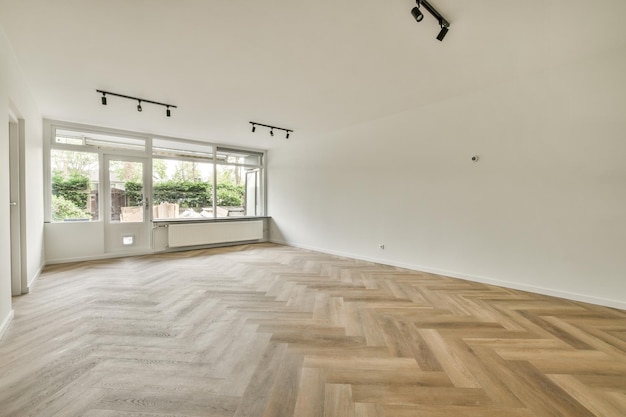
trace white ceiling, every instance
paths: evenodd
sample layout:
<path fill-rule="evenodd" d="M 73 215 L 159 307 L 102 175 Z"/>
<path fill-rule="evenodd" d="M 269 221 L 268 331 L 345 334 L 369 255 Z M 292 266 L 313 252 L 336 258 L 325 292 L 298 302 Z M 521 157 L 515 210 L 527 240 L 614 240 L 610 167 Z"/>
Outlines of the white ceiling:
<path fill-rule="evenodd" d="M 626 36 L 622 21 L 626 15 L 626 0 L 535 0 L 430 0 L 452 25 L 443 43 L 434 39 L 439 31 L 436 20 L 427 14 L 421 24 L 414 21 L 410 13 L 415 0 L 256 0 L 0 0 L 0 23 L 12 45 L 41 112 L 44 117 L 172 136 L 271 149 L 281 134 L 272 139 L 264 132 L 250 133 L 249 120 L 294 129 L 292 140 L 338 129 L 396 113 L 560 65 L 583 60 L 614 50 L 623 52 Z M 110 97 L 108 106 L 102 106 L 96 88 L 180 106 L 168 119 L 163 108 L 145 104 L 143 113 L 136 112 L 136 102 Z"/>

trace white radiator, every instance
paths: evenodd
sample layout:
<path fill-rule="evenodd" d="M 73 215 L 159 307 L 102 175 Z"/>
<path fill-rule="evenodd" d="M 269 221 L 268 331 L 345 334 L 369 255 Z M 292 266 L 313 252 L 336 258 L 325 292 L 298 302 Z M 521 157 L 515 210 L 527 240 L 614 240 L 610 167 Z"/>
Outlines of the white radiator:
<path fill-rule="evenodd" d="M 263 238 L 263 220 L 257 221 L 241 221 L 235 222 L 231 221 L 225 222 L 182 224 L 169 224 L 168 229 L 168 246 L 171 248 L 212 244 L 233 242 L 259 240 Z"/>

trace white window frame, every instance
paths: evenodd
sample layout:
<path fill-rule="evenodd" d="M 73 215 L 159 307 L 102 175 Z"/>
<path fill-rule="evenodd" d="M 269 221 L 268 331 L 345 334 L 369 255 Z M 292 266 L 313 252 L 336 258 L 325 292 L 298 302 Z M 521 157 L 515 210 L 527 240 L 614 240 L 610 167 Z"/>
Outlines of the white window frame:
<path fill-rule="evenodd" d="M 148 158 L 151 162 L 147 168 L 151 179 L 150 190 L 152 190 L 152 159 L 165 159 L 209 163 L 213 164 L 213 211 L 214 217 L 201 219 L 184 219 L 190 221 L 213 221 L 218 219 L 222 221 L 239 220 L 243 218 L 260 218 L 267 217 L 267 185 L 266 162 L 267 154 L 266 150 L 212 143 L 165 136 L 144 134 L 137 132 L 107 128 L 62 121 L 45 119 L 44 124 L 44 204 L 44 221 L 48 223 L 52 222 L 51 206 L 52 184 L 50 160 L 52 149 L 92 152 L 98 154 L 99 168 L 99 195 L 103 196 L 104 172 L 103 167 L 105 154 L 112 155 Z M 216 209 L 217 165 L 242 167 L 247 168 L 258 168 L 261 176 L 261 189 L 259 196 L 263 213 L 257 216 L 232 217 L 217 217 Z M 139 151 L 127 149 L 96 149 L 86 146 L 56 143 L 55 138 L 57 129 L 124 137 L 143 140 L 145 144 L 145 151 Z M 155 139 L 212 147 L 212 158 L 188 158 L 182 157 L 153 155 L 151 142 Z M 261 157 L 260 164 L 247 164 L 231 163 L 218 161 L 217 157 L 219 150 L 257 154 Z M 91 221 L 94 223 L 103 221 L 102 209 L 100 205 L 98 221 Z M 102 204 L 103 199 L 99 197 L 99 204 Z M 163 222 L 167 220 L 156 220 Z"/>

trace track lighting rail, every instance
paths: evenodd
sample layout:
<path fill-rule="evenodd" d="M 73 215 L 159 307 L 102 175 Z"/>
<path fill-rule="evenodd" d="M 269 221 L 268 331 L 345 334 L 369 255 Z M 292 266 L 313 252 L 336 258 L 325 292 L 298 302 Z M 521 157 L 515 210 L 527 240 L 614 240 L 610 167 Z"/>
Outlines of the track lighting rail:
<path fill-rule="evenodd" d="M 140 112 L 142 111 L 141 103 L 148 103 L 162 106 L 166 107 L 166 116 L 169 117 L 171 116 L 170 108 L 177 108 L 177 106 L 171 104 L 159 102 L 142 98 L 125 95 L 102 90 L 96 90 L 97 92 L 102 94 L 102 105 L 107 105 L 107 95 L 124 98 L 138 102 L 137 110 Z"/>
<path fill-rule="evenodd" d="M 293 131 L 292 129 L 288 129 L 275 126 L 269 125 L 264 124 L 250 121 L 249 123 L 252 125 L 252 132 L 254 133 L 256 130 L 256 126 L 260 126 L 265 127 L 270 129 L 270 135 L 274 137 L 274 132 L 272 131 L 277 130 L 284 131 L 286 134 L 285 139 L 289 139 L 290 135 Z"/>
<path fill-rule="evenodd" d="M 449 27 L 449 23 L 432 5 L 426 0 L 421 0 L 421 4 L 425 7 L 427 11 L 438 20 L 440 26 L 445 27 Z"/>

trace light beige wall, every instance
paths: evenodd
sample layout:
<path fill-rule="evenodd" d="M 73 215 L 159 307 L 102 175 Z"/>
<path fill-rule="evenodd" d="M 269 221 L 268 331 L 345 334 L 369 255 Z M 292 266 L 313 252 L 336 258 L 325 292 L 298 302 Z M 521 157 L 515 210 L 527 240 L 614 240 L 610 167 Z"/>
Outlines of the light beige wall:
<path fill-rule="evenodd" d="M 271 240 L 355 257 L 602 304 L 626 308 L 626 215 L 626 116 L 626 50 L 615 50 L 558 68 L 333 133 L 285 141 L 269 153 L 269 215 L 273 217 Z M 478 163 L 471 162 L 472 154 L 481 156 Z"/>

